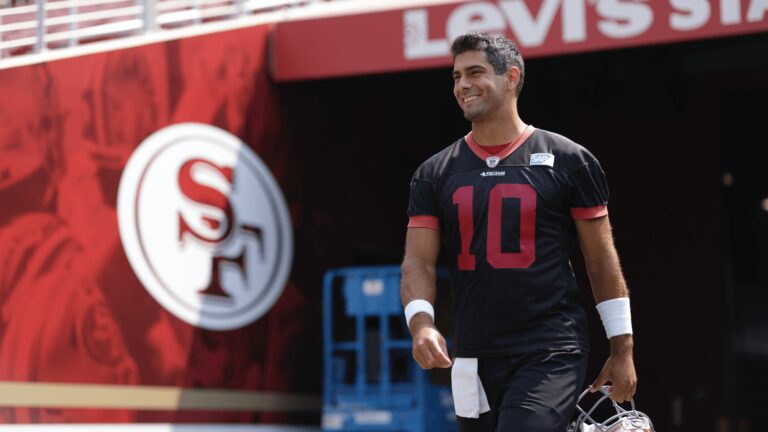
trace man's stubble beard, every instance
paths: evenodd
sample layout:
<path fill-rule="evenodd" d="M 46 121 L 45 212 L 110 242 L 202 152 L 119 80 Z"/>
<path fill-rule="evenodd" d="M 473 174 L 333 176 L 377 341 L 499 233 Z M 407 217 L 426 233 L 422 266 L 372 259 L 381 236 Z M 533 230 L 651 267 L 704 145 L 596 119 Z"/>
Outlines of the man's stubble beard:
<path fill-rule="evenodd" d="M 473 110 L 469 111 L 464 111 L 464 118 L 471 122 L 475 122 L 482 121 L 482 118 L 486 111 L 486 107 L 484 106 L 479 106 Z"/>

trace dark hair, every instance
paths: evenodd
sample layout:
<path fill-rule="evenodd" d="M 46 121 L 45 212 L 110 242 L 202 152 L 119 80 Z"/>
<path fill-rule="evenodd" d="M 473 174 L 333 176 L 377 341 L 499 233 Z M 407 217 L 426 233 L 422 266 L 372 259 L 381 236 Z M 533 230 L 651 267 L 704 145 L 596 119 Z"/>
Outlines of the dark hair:
<path fill-rule="evenodd" d="M 456 56 L 467 51 L 484 51 L 490 64 L 494 67 L 494 71 L 498 76 L 506 73 L 512 65 L 520 69 L 520 78 L 516 88 L 516 94 L 519 95 L 522 89 L 524 80 L 524 62 L 516 44 L 512 40 L 500 35 L 491 35 L 484 33 L 474 32 L 461 35 L 454 40 L 451 46 L 452 59 L 455 61 Z"/>

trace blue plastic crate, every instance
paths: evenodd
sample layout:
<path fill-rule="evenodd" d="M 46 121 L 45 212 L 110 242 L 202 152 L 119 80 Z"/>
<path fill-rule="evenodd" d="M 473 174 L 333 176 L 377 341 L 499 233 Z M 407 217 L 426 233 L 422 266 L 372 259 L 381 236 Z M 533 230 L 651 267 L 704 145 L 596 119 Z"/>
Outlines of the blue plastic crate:
<path fill-rule="evenodd" d="M 323 431 L 399 431 L 422 432 L 426 431 L 435 432 L 456 430 L 450 390 L 447 386 L 435 386 L 428 381 L 426 372 L 418 367 L 411 357 L 411 339 L 406 327 L 400 297 L 400 268 L 396 266 L 379 266 L 335 269 L 327 272 L 324 279 L 324 392 Z M 333 340 L 334 319 L 348 319 L 354 328 L 351 337 L 344 340 Z M 344 303 L 340 311 L 334 311 L 334 302 L 340 300 Z M 439 271 L 438 277 L 447 279 L 447 272 Z"/>

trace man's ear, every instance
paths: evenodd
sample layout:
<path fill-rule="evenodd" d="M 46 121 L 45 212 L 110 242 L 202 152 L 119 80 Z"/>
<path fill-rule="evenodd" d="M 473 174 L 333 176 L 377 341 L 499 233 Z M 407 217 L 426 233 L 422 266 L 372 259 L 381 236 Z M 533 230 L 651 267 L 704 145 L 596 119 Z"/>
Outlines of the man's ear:
<path fill-rule="evenodd" d="M 507 89 L 515 89 L 519 83 L 520 77 L 520 69 L 515 66 L 511 66 L 506 73 L 508 81 Z"/>

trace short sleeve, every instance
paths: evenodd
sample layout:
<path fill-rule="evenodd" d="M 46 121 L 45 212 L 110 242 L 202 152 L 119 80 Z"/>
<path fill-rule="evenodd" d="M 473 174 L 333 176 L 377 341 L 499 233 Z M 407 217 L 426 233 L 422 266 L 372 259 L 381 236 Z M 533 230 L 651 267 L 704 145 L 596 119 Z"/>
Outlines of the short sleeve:
<path fill-rule="evenodd" d="M 594 219 L 607 215 L 608 211 L 607 207 L 609 192 L 605 175 L 598 161 L 594 160 L 585 164 L 570 173 L 569 178 L 572 186 L 570 208 L 573 219 Z"/>
<path fill-rule="evenodd" d="M 415 176 L 411 181 L 410 190 L 410 198 L 408 208 L 408 213 L 409 219 L 408 228 L 429 228 L 439 231 L 439 221 L 437 207 L 437 198 L 433 183 Z"/>

